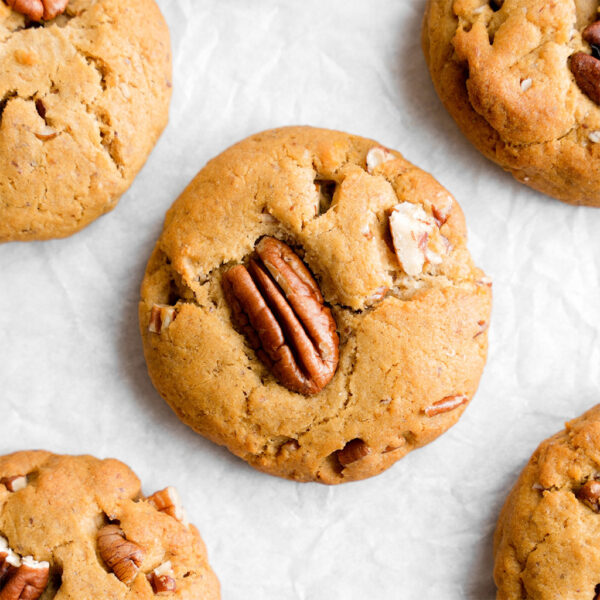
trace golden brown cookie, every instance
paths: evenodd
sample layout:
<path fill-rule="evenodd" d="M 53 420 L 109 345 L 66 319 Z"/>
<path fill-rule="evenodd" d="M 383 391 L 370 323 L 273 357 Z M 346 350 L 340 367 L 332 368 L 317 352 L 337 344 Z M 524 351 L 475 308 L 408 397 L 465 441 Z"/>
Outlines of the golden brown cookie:
<path fill-rule="evenodd" d="M 61 456 L 42 451 L 26 451 L 0 457 L 0 597 L 6 600 L 63 598 L 87 600 L 91 598 L 150 599 L 158 595 L 192 600 L 214 600 L 220 597 L 218 582 L 208 563 L 205 547 L 196 528 L 188 524 L 175 489 L 167 488 L 147 497 L 142 496 L 138 479 L 128 467 L 115 459 L 99 460 L 90 456 Z"/>
<path fill-rule="evenodd" d="M 600 62 L 594 42 L 600 42 L 600 32 L 587 29 L 596 19 L 597 4 L 596 0 L 450 0 L 429 0 L 423 26 L 423 48 L 435 87 L 442 101 L 469 140 L 483 153 L 530 187 L 572 204 L 600 205 Z"/>
<path fill-rule="evenodd" d="M 171 60 L 168 28 L 154 0 L 70 0 L 64 13 L 40 25 L 0 1 L 0 170 L 0 241 L 45 239 L 68 236 L 113 208 L 142 166 L 166 124 L 171 93 Z"/>
<path fill-rule="evenodd" d="M 148 370 L 157 389 L 186 424 L 265 472 L 297 480 L 336 483 L 365 478 L 379 473 L 413 449 L 430 442 L 456 422 L 476 390 L 486 357 L 492 285 L 474 265 L 466 248 L 466 229 L 462 211 L 450 195 L 429 175 L 373 141 L 338 132 L 301 126 L 262 132 L 239 143 L 208 163 L 167 213 L 164 229 L 148 264 L 142 288 L 139 315 Z"/>
<path fill-rule="evenodd" d="M 498 587 L 498 600 L 546 600 L 557 598 L 573 600 L 596 600 L 600 594 L 600 404 L 566 425 L 566 429 L 543 442 L 535 452 L 521 474 L 502 509 L 495 536 L 495 580 Z"/>

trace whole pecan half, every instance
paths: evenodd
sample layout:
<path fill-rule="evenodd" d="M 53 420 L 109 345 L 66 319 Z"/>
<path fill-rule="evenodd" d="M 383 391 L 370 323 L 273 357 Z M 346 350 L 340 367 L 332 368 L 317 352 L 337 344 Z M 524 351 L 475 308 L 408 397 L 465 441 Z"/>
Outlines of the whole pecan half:
<path fill-rule="evenodd" d="M 66 10 L 69 0 L 6 0 L 6 2 L 12 9 L 25 15 L 34 21 L 50 20 L 61 14 Z"/>
<path fill-rule="evenodd" d="M 11 568 L 6 576 L 0 592 L 0 600 L 37 600 L 42 594 L 48 585 L 49 577 L 49 562 L 37 562 L 30 556 L 22 558 L 20 566 Z"/>
<path fill-rule="evenodd" d="M 578 52 L 571 56 L 570 68 L 580 89 L 593 101 L 597 104 L 600 104 L 600 60 L 588 54 L 582 52 Z"/>
<path fill-rule="evenodd" d="M 144 558 L 144 552 L 142 548 L 133 542 L 126 539 L 124 533 L 117 524 L 109 524 L 99 530 L 97 537 L 99 553 L 106 564 L 123 583 L 128 584 L 132 583 Z"/>
<path fill-rule="evenodd" d="M 275 377 L 288 389 L 307 395 L 318 393 L 327 385 L 334 375 L 339 360 L 339 340 L 334 319 L 329 308 L 325 306 L 319 287 L 306 266 L 288 245 L 272 237 L 265 237 L 256 245 L 257 258 L 249 261 L 248 267 L 237 265 L 223 275 L 224 290 L 231 307 L 234 324 L 242 331 L 259 358 L 267 365 Z"/>

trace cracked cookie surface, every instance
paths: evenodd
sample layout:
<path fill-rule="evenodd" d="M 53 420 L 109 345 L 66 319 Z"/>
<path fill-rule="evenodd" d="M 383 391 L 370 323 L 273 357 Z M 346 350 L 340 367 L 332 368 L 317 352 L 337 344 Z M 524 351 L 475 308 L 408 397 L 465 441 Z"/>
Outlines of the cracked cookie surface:
<path fill-rule="evenodd" d="M 72 599 L 109 598 L 119 599 L 155 597 L 156 575 L 169 578 L 171 593 L 165 593 L 163 597 L 215 600 L 220 597 L 218 582 L 208 563 L 205 546 L 196 528 L 166 512 L 154 500 L 156 493 L 149 498 L 142 497 L 139 480 L 127 466 L 115 459 L 99 460 L 90 456 L 61 456 L 42 451 L 26 451 L 0 457 L 0 564 L 7 552 L 25 564 L 30 557 L 49 569 L 48 583 L 40 598 Z M 99 544 L 99 532 L 111 525 L 122 532 L 124 538 L 137 549 L 138 564 L 134 569 L 132 580 L 124 583 L 106 563 L 106 552 Z M 0 590 L 6 595 L 9 583 L 5 569 L 0 565 L 3 575 L 0 581 Z M 20 484 L 14 486 L 10 483 L 16 475 Z"/>
<path fill-rule="evenodd" d="M 171 61 L 169 35 L 166 24 L 154 0 L 71 0 L 64 14 L 41 25 L 29 22 L 25 16 L 0 3 L 0 154 L 3 158 L 0 174 L 0 241 L 48 239 L 69 236 L 113 208 L 142 166 L 166 124 L 171 93 Z"/>
<path fill-rule="evenodd" d="M 571 600 L 595 600 L 600 592 L 600 516 L 597 502 L 590 502 L 592 493 L 598 495 L 596 480 L 600 479 L 600 404 L 567 424 L 565 429 L 542 443 L 537 449 L 524 469 L 506 501 L 501 512 L 494 540 L 495 565 L 494 576 L 498 589 L 497 600 L 547 600 L 553 598 L 567 598 Z"/>
<path fill-rule="evenodd" d="M 486 357 L 491 298 L 490 283 L 474 265 L 466 248 L 466 228 L 461 208 L 433 178 L 375 142 L 339 132 L 303 127 L 291 127 L 259 133 L 233 146 L 207 164 L 167 213 L 164 229 L 147 266 L 138 312 L 148 370 L 156 388 L 185 423 L 215 442 L 225 446 L 259 470 L 299 481 L 317 481 L 331 484 L 365 478 L 383 471 L 410 451 L 433 440 L 457 421 L 477 388 Z M 313 396 L 293 392 L 280 383 L 232 321 L 232 310 L 222 288 L 223 273 L 249 259 L 260 240 L 268 236 L 285 242 L 307 266 L 335 320 L 339 339 L 339 363 L 332 380 Z M 432 223 L 438 214 L 438 238 L 445 240 L 443 261 L 421 262 L 422 272 L 407 276 L 396 255 L 389 228 L 390 211 L 401 203 L 413 203 Z M 384 157 L 375 161 L 373 148 Z"/>
<path fill-rule="evenodd" d="M 579 88 L 573 72 L 572 56 L 579 51 L 591 55 L 592 48 L 582 37 L 583 30 L 596 20 L 598 1 L 592 0 L 429 0 L 423 24 L 423 49 L 435 87 L 442 101 L 469 140 L 482 152 L 526 185 L 568 203 L 600 206 L 600 107 Z"/>

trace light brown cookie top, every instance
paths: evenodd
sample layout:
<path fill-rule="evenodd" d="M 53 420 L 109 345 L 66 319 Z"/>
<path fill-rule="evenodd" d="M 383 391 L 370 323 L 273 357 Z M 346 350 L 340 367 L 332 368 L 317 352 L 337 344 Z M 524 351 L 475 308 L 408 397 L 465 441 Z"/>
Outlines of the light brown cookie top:
<path fill-rule="evenodd" d="M 600 205 L 600 87 L 591 93 L 589 84 L 600 85 L 600 62 L 591 56 L 590 36 L 583 31 L 596 19 L 597 0 L 556 0 L 429 0 L 423 26 L 423 47 L 435 87 L 446 107 L 469 139 L 488 157 L 509 171 L 520 181 L 540 191 L 572 204 Z"/>
<path fill-rule="evenodd" d="M 154 0 L 70 0 L 65 13 L 40 26 L 0 1 L 0 157 L 0 241 L 46 239 L 71 235 L 114 207 L 143 164 L 166 124 L 171 93 L 171 60 L 168 28 Z"/>
<path fill-rule="evenodd" d="M 7 600 L 63 598 L 87 600 L 91 598 L 110 598 L 114 599 L 168 597 L 214 600 L 220 598 L 218 582 L 208 563 L 204 545 L 196 528 L 188 523 L 174 488 L 167 488 L 148 497 L 141 496 L 140 482 L 129 468 L 115 459 L 99 460 L 90 456 L 61 456 L 42 451 L 26 451 L 0 457 L 0 597 Z"/>
<path fill-rule="evenodd" d="M 164 230 L 149 261 L 141 292 L 140 325 L 149 372 L 154 384 L 180 418 L 199 433 L 226 447 L 258 469 L 295 480 L 339 483 L 378 474 L 413 449 L 431 441 L 456 422 L 477 388 L 486 357 L 491 300 L 490 283 L 474 265 L 466 248 L 466 227 L 460 207 L 432 177 L 373 141 L 339 132 L 305 127 L 291 127 L 259 133 L 230 148 L 205 166 L 167 213 Z M 224 273 L 237 280 L 233 295 L 224 293 Z M 252 289 L 261 269 L 266 283 Z M 389 229 L 394 222 L 394 240 Z"/>
<path fill-rule="evenodd" d="M 600 404 L 566 425 L 566 429 L 543 442 L 535 452 L 521 474 L 502 509 L 495 536 L 495 580 L 498 587 L 498 600 L 524 599 L 543 600 L 558 598 L 573 600 L 597 600 L 600 596 L 600 475 Z"/>

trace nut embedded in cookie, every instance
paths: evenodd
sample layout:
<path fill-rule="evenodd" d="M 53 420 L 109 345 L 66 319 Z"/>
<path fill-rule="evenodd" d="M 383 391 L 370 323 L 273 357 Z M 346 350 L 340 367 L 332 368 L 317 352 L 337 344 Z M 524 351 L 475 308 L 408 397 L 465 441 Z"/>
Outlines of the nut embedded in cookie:
<path fill-rule="evenodd" d="M 147 577 L 155 594 L 158 595 L 175 592 L 177 588 L 171 563 L 170 561 L 167 561 L 152 571 Z"/>
<path fill-rule="evenodd" d="M 583 502 L 587 506 L 596 513 L 600 513 L 600 482 L 595 480 L 588 480 L 576 493 L 577 498 Z"/>
<path fill-rule="evenodd" d="M 18 475 L 14 476 L 0 478 L 0 484 L 4 485 L 10 492 L 15 492 L 19 491 L 27 486 L 27 476 L 23 475 Z"/>
<path fill-rule="evenodd" d="M 160 304 L 156 304 L 152 307 L 148 329 L 151 333 L 162 333 L 162 331 L 167 329 L 177 316 L 177 312 L 174 306 Z"/>
<path fill-rule="evenodd" d="M 435 218 L 428 215 L 421 206 L 405 202 L 394 205 L 389 221 L 393 242 L 397 257 L 405 272 L 411 276 L 416 276 L 422 273 L 424 266 L 426 262 L 432 265 L 439 265 L 443 259 L 443 255 L 447 253 L 448 247 L 439 231 L 439 227 Z"/>
<path fill-rule="evenodd" d="M 131 584 L 135 578 L 142 563 L 144 558 L 144 550 L 136 544 L 126 539 L 125 535 L 118 525 L 110 524 L 103 527 L 97 534 L 98 548 L 100 555 L 109 568 L 112 570 L 119 580 L 126 584 Z"/>
<path fill-rule="evenodd" d="M 362 439 L 354 439 L 347 443 L 344 448 L 337 452 L 337 457 L 341 465 L 345 467 L 369 455 L 371 451 L 367 444 Z"/>
<path fill-rule="evenodd" d="M 20 557 L 9 547 L 6 538 L 0 537 L 0 599 L 5 600 L 37 600 L 44 592 L 48 584 L 50 571 L 48 561 L 37 561 L 31 556 Z"/>
<path fill-rule="evenodd" d="M 156 492 L 147 498 L 148 502 L 160 512 L 167 514 L 181 522 L 187 524 L 186 516 L 181 501 L 180 497 L 177 491 L 174 487 L 170 486 L 162 490 Z"/>
<path fill-rule="evenodd" d="M 451 411 L 460 406 L 467 403 L 469 399 L 467 395 L 452 395 L 444 398 L 425 408 L 424 412 L 426 416 L 431 417 Z M 479 335 L 483 333 L 483 332 L 476 334 Z"/>
<path fill-rule="evenodd" d="M 304 264 L 288 245 L 274 238 L 265 237 L 256 246 L 258 258 L 250 260 L 248 267 L 238 264 L 223 275 L 223 283 L 231 306 L 234 322 L 246 335 L 249 342 L 260 358 L 270 369 L 275 377 L 290 390 L 307 395 L 315 394 L 322 390 L 333 377 L 338 363 L 338 339 L 335 322 L 329 308 L 325 306 L 318 285 Z"/>
<path fill-rule="evenodd" d="M 61 14 L 66 10 L 69 0 L 6 0 L 6 3 L 14 10 L 25 15 L 34 21 L 51 20 Z"/>

